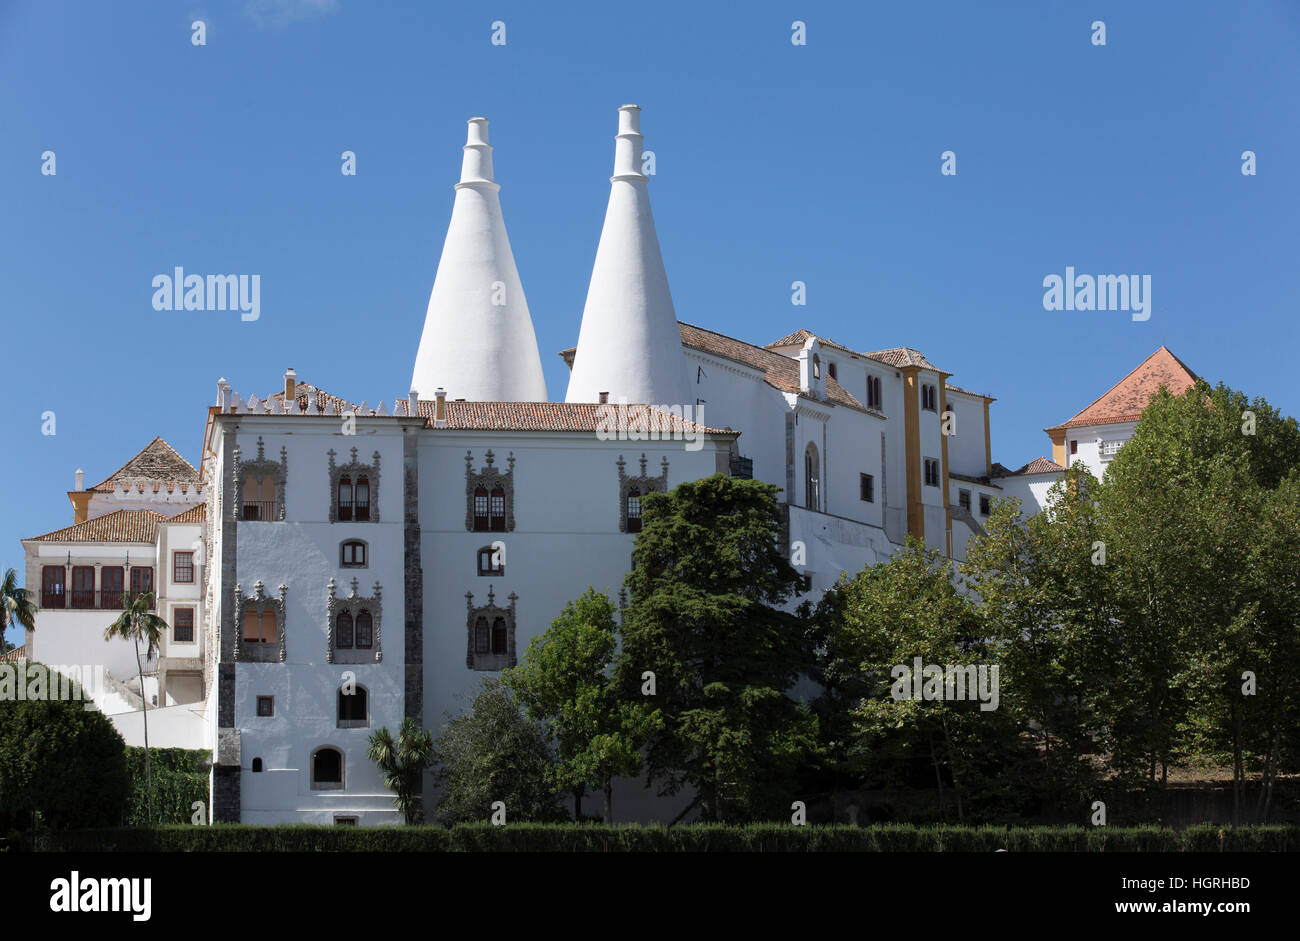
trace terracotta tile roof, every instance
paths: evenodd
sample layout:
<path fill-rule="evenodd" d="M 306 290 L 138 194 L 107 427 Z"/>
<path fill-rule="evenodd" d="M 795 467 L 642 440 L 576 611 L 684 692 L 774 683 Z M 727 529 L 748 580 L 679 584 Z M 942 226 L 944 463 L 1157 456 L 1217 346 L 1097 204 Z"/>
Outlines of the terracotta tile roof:
<path fill-rule="evenodd" d="M 863 353 L 867 357 L 897 368 L 901 367 L 916 366 L 949 375 L 927 360 L 921 351 L 911 348 L 902 347 Z"/>
<path fill-rule="evenodd" d="M 994 397 L 986 395 L 982 393 L 975 392 L 945 381 L 945 389 L 954 391 L 979 398 L 987 399 L 990 401 L 997 401 Z"/>
<path fill-rule="evenodd" d="M 797 360 L 696 326 L 679 322 L 679 326 L 683 345 L 701 351 L 739 362 L 764 372 L 765 382 L 785 393 L 799 393 L 799 364 Z M 839 384 L 837 380 L 827 376 L 826 383 L 827 398 L 833 403 L 873 414 L 881 414 L 865 406 Z"/>
<path fill-rule="evenodd" d="M 161 437 L 157 437 L 110 476 L 89 489 L 99 492 L 110 492 L 119 489 L 123 481 L 144 480 L 170 482 L 198 482 L 199 472 L 182 457 Z"/>
<path fill-rule="evenodd" d="M 1166 347 L 1162 346 L 1104 394 L 1065 423 L 1044 430 L 1051 431 L 1064 428 L 1133 421 L 1137 420 L 1153 395 L 1164 385 L 1173 395 L 1179 395 L 1195 384 L 1198 377 Z"/>
<path fill-rule="evenodd" d="M 944 372 L 927 360 L 919 350 L 903 347 L 870 352 L 859 352 L 823 337 L 817 337 L 823 345 L 856 355 L 870 358 L 894 367 L 917 366 L 939 372 Z M 796 344 L 801 345 L 815 335 L 805 329 L 801 329 L 763 348 L 772 349 Z"/>
<path fill-rule="evenodd" d="M 194 523 L 206 521 L 206 504 L 199 504 L 169 518 L 167 522 L 188 523 Z"/>
<path fill-rule="evenodd" d="M 992 475 L 994 479 L 1013 476 L 1063 472 L 1066 468 L 1043 456 L 1039 456 L 1013 472 L 1005 466 L 998 462 L 994 462 Z"/>
<path fill-rule="evenodd" d="M 35 537 L 29 537 L 34 541 L 61 542 L 114 542 L 153 543 L 158 522 L 167 520 L 163 515 L 147 510 L 120 510 L 87 521 Z"/>
<path fill-rule="evenodd" d="M 992 483 L 989 475 L 967 475 L 949 471 L 949 478 L 956 480 L 978 484 L 995 489 L 1003 489 L 997 485 Z"/>
<path fill-rule="evenodd" d="M 766 345 L 762 348 L 770 350 L 791 345 L 797 345 L 801 347 L 810 338 L 816 336 L 822 345 L 849 353 L 855 356 L 862 355 L 857 352 L 841 344 L 816 335 L 802 328 L 773 343 Z"/>
<path fill-rule="evenodd" d="M 601 409 L 618 408 L 617 404 L 606 406 L 593 403 L 533 402 L 472 402 L 448 400 L 446 404 L 447 430 L 534 431 L 595 433 L 603 422 L 608 423 L 610 413 Z M 663 412 L 659 414 L 668 418 L 667 431 L 726 434 L 731 432 L 706 426 Z M 417 413 L 426 419 L 426 427 L 433 428 L 435 401 L 421 399 Z M 630 424 L 635 420 L 634 413 L 628 419 Z M 628 404 L 629 411 L 636 406 Z"/>
<path fill-rule="evenodd" d="M 299 408 L 306 410 L 309 392 L 316 392 L 317 413 L 323 413 L 331 403 L 337 413 L 349 410 L 356 411 L 358 407 L 357 403 L 352 403 L 307 383 L 298 381 L 295 388 L 295 401 Z M 278 406 L 284 401 L 284 393 L 283 389 L 268 398 Z M 259 404 L 267 400 L 259 400 Z"/>

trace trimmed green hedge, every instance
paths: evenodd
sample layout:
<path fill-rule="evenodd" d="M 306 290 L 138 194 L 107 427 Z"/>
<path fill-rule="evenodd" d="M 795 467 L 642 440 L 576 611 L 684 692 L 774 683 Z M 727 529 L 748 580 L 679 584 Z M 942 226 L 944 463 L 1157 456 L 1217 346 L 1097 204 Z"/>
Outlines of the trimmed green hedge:
<path fill-rule="evenodd" d="M 193 802 L 200 801 L 206 806 L 209 798 L 208 769 L 209 751 L 177 748 L 150 748 L 150 773 L 152 780 L 152 818 L 155 824 L 190 824 Z M 131 781 L 126 812 L 127 826 L 146 826 L 146 776 L 144 762 L 144 748 L 127 746 L 126 751 L 126 766 Z"/>
<path fill-rule="evenodd" d="M 1127 828 L 1031 827 L 1020 828 L 890 825 L 865 827 L 837 826 L 750 825 L 620 826 L 519 823 L 498 827 L 479 822 L 446 828 L 432 826 L 410 827 L 265 826 L 221 825 L 73 831 L 43 835 L 39 849 L 70 852 L 117 851 L 208 852 L 336 852 L 347 851 L 416 852 L 545 851 L 578 852 L 990 852 L 994 850 L 1048 852 L 1300 851 L 1300 826 L 1268 826 L 1227 829 L 1205 824 L 1180 831 L 1152 826 Z"/>

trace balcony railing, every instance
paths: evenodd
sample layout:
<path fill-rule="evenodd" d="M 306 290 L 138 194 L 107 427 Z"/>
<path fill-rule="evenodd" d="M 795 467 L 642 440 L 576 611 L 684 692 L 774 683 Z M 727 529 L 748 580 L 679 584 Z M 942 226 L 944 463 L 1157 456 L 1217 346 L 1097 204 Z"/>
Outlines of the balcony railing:
<path fill-rule="evenodd" d="M 244 501 L 241 519 L 245 521 L 278 521 L 277 501 Z"/>
<path fill-rule="evenodd" d="M 83 610 L 124 610 L 128 599 L 127 593 L 123 590 L 74 590 L 63 593 L 41 593 L 41 607 L 47 609 L 63 609 L 67 608 Z M 151 611 L 156 609 L 156 595 L 149 607 Z"/>

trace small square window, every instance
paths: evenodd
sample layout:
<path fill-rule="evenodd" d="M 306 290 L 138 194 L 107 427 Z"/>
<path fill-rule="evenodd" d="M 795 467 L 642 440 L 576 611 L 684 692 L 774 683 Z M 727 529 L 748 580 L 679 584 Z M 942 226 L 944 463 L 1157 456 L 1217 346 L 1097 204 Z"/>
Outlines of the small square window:
<path fill-rule="evenodd" d="M 609 392 L 605 391 L 599 393 L 599 404 L 608 404 L 609 398 Z"/>
<path fill-rule="evenodd" d="M 274 717 L 274 696 L 259 696 L 257 698 L 257 717 Z"/>
<path fill-rule="evenodd" d="M 961 508 L 969 512 L 971 508 L 971 491 L 963 489 L 959 491 L 959 504 Z"/>
<path fill-rule="evenodd" d="M 1078 440 L 1073 438 L 1070 442 L 1070 453 L 1073 455 L 1078 453 Z"/>
<path fill-rule="evenodd" d="M 336 826 L 358 826 L 359 821 L 356 816 L 351 816 L 335 815 L 333 819 Z"/>
<path fill-rule="evenodd" d="M 981 494 L 979 497 L 979 511 L 981 516 L 990 516 L 990 497 L 986 494 Z"/>

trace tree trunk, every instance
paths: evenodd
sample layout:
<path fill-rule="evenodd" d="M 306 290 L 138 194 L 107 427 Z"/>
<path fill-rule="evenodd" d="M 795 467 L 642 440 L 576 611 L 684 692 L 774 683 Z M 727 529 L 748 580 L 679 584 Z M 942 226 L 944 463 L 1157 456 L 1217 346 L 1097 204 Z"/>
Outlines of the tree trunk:
<path fill-rule="evenodd" d="M 604 783 L 604 822 L 608 825 L 613 825 L 612 812 L 612 776 L 606 776 Z"/>
<path fill-rule="evenodd" d="M 585 790 L 585 786 L 580 785 L 573 790 L 574 806 L 574 820 L 581 823 L 582 817 L 582 800 Z"/>
<path fill-rule="evenodd" d="M 935 772 L 941 814 L 946 821 L 946 804 L 942 782 L 940 768 L 937 758 L 932 733 L 929 733 L 928 738 L 933 765 Z"/>
<path fill-rule="evenodd" d="M 142 716 L 145 756 L 146 784 L 147 814 L 147 825 L 152 827 L 152 795 L 150 754 L 147 733 L 147 711 L 148 699 L 143 683 L 143 674 L 139 651 L 139 637 L 137 633 L 134 639 L 142 704 Z"/>
<path fill-rule="evenodd" d="M 959 825 L 964 823 L 964 812 L 961 786 L 957 771 L 957 760 L 956 751 L 947 727 L 946 718 L 941 718 L 941 725 L 949 754 L 950 772 L 954 782 L 955 799 Z"/>

